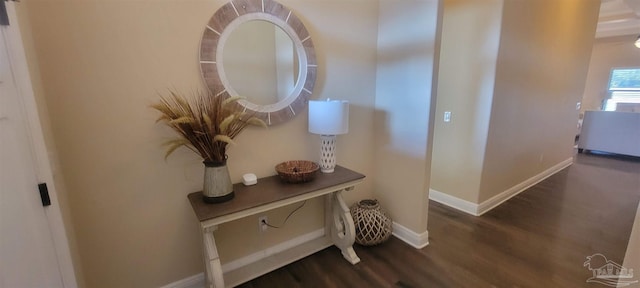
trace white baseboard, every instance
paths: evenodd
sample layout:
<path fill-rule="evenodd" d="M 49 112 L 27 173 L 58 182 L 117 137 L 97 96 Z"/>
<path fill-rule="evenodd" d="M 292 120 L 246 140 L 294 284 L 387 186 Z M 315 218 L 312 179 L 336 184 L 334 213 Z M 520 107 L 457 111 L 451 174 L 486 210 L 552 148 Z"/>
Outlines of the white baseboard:
<path fill-rule="evenodd" d="M 530 178 L 506 190 L 479 204 L 467 201 L 444 193 L 436 190 L 430 189 L 429 199 L 435 201 L 453 208 L 475 216 L 479 216 L 487 212 L 506 201 L 538 183 L 542 181 L 569 166 L 573 163 L 573 158 L 569 158 Z"/>
<path fill-rule="evenodd" d="M 228 272 L 258 261 L 275 254 L 297 246 L 303 243 L 323 237 L 324 237 L 324 228 L 319 229 L 273 246 L 221 265 L 224 273 Z M 163 286 L 160 288 L 203 288 L 205 285 L 204 273 L 200 273 Z"/>
<path fill-rule="evenodd" d="M 204 288 L 205 286 L 204 273 L 200 273 L 195 275 L 194 275 L 160 287 L 161 288 Z"/>
<path fill-rule="evenodd" d="M 322 228 L 300 236 L 263 250 L 235 260 L 221 266 L 224 273 L 258 261 L 273 254 L 281 252 L 311 240 L 324 237 L 324 228 Z M 393 221 L 393 235 L 408 244 L 418 249 L 422 248 L 428 245 L 428 231 L 419 234 Z M 204 273 L 200 273 L 174 282 L 161 287 L 162 288 L 201 288 L 205 287 Z"/>
<path fill-rule="evenodd" d="M 511 198 L 540 182 L 569 166 L 573 163 L 573 157 L 571 157 L 526 180 L 487 200 L 481 203 L 478 207 L 478 215 L 481 215 L 487 212 Z"/>
<path fill-rule="evenodd" d="M 640 266 L 640 204 L 639 204 L 635 215 L 635 219 L 632 228 L 627 248 L 623 262 L 622 266 L 631 269 L 636 268 L 636 271 Z M 616 287 L 625 287 L 629 285 L 625 283 L 621 282 Z M 638 286 L 628 286 L 631 287 L 640 287 Z"/>
<path fill-rule="evenodd" d="M 428 231 L 422 232 L 424 233 L 419 234 L 396 222 L 392 222 L 392 231 L 393 229 L 392 235 L 410 245 L 417 249 L 423 248 L 429 244 L 428 239 Z"/>
<path fill-rule="evenodd" d="M 229 262 L 222 265 L 222 270 L 224 274 L 228 272 L 239 268 L 258 261 L 270 256 L 289 249 L 309 241 L 323 237 L 325 235 L 324 228 L 319 229 L 281 243 L 263 250 Z"/>
<path fill-rule="evenodd" d="M 439 191 L 433 189 L 429 189 L 429 199 L 440 203 L 445 205 L 467 213 L 478 217 L 478 204 L 461 199 Z"/>

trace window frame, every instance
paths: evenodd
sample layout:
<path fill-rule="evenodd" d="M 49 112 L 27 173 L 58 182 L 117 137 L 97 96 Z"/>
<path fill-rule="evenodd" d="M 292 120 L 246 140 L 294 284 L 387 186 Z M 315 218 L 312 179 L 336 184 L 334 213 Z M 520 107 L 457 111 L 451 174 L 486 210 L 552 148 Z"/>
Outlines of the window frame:
<path fill-rule="evenodd" d="M 633 67 L 614 67 L 610 69 L 609 78 L 607 86 L 607 90 L 609 93 L 609 97 L 611 96 L 611 92 L 616 91 L 640 91 L 640 87 L 636 88 L 620 88 L 612 89 L 611 87 L 611 83 L 613 79 L 613 75 L 614 71 L 619 70 L 639 70 L 640 72 L 640 66 L 635 66 Z"/>
<path fill-rule="evenodd" d="M 640 102 L 640 85 L 636 88 L 611 88 L 614 72 L 617 70 L 638 70 L 638 80 L 640 83 L 640 67 L 636 66 L 632 67 L 612 67 L 609 74 L 609 78 L 606 90 L 606 96 L 603 100 L 601 109 L 605 111 L 615 111 L 617 104 L 620 99 L 615 99 L 614 94 L 619 93 L 621 97 L 625 98 L 624 95 L 634 98 L 631 102 L 623 101 L 618 103 L 637 103 L 635 99 L 635 98 L 639 99 L 637 101 Z"/>

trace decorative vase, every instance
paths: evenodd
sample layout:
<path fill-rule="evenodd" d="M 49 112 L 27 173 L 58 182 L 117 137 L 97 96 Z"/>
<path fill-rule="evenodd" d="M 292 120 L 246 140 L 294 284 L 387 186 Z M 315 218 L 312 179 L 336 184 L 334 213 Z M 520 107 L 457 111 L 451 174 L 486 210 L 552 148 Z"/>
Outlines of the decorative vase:
<path fill-rule="evenodd" d="M 234 198 L 234 194 L 233 187 L 228 169 L 225 161 L 221 162 L 214 162 L 204 161 L 205 169 L 203 191 L 203 200 L 207 203 L 219 203 L 228 201 Z"/>
<path fill-rule="evenodd" d="M 377 200 L 373 199 L 366 199 L 360 201 L 352 206 L 350 209 L 355 226 L 355 234 L 356 232 L 355 242 L 361 245 L 370 246 L 379 244 L 388 240 L 392 233 L 392 219 L 381 209 Z"/>

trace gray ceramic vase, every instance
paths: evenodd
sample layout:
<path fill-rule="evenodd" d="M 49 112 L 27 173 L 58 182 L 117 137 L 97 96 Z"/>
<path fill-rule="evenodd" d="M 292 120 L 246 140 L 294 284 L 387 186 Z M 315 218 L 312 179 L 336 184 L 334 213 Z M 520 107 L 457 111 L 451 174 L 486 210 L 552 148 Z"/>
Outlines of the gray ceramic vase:
<path fill-rule="evenodd" d="M 234 198 L 234 194 L 233 187 L 225 160 L 224 162 L 212 162 L 204 161 L 205 169 L 203 191 L 203 200 L 207 203 L 219 203 L 228 201 Z"/>

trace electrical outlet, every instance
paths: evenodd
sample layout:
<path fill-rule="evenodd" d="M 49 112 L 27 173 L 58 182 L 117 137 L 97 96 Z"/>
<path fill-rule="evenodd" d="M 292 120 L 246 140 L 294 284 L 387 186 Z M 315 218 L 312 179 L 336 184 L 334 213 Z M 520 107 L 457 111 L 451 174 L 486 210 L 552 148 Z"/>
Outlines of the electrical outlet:
<path fill-rule="evenodd" d="M 266 223 L 268 223 L 268 217 L 266 216 L 262 216 L 258 218 L 258 230 L 259 232 L 263 232 L 267 230 L 268 227 Z"/>

